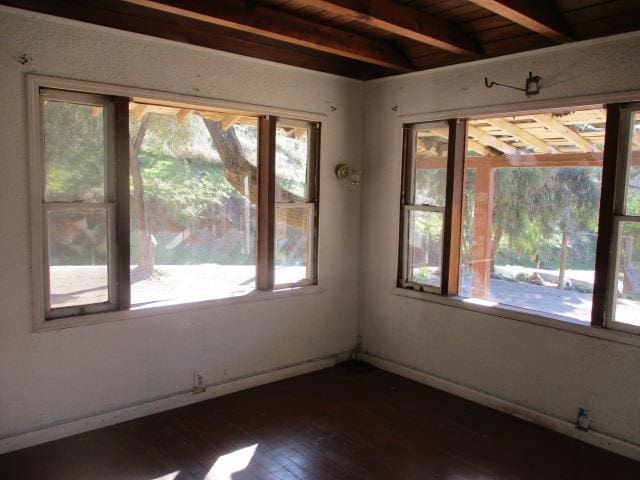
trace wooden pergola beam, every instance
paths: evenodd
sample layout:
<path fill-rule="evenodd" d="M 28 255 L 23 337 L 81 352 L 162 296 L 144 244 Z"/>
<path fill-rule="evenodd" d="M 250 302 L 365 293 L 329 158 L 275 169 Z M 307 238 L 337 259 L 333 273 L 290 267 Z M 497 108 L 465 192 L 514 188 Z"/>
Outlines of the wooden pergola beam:
<path fill-rule="evenodd" d="M 222 2 L 199 2 L 191 0 L 124 0 L 125 2 L 162 12 L 211 24 L 233 29 L 300 46 L 403 72 L 412 71 L 413 67 L 398 49 L 387 43 L 318 23 L 258 5 L 253 5 L 241 0 L 226 0 Z"/>
<path fill-rule="evenodd" d="M 482 121 L 500 129 L 513 136 L 518 138 L 528 145 L 544 153 L 557 153 L 558 150 L 544 141 L 516 125 L 506 120 L 499 118 L 493 118 Z"/>
<path fill-rule="evenodd" d="M 368 25 L 456 54 L 476 57 L 484 55 L 481 48 L 453 24 L 420 10 L 388 0 L 303 0 L 301 3 L 339 15 L 347 17 L 355 21 Z"/>
<path fill-rule="evenodd" d="M 472 137 L 483 145 L 492 147 L 508 155 L 512 155 L 517 152 L 517 148 L 504 142 L 496 137 L 485 132 L 474 126 L 469 125 L 467 131 L 468 129 L 468 135 Z"/>
<path fill-rule="evenodd" d="M 193 112 L 193 110 L 189 109 L 181 109 L 177 112 L 176 116 L 176 120 L 178 124 L 183 124 L 186 120 Z"/>
<path fill-rule="evenodd" d="M 564 43 L 572 41 L 573 39 L 569 29 L 562 17 L 555 11 L 550 3 L 537 1 L 525 0 L 469 0 L 474 3 L 496 14 L 550 39 L 560 43 Z"/>
<path fill-rule="evenodd" d="M 551 114 L 540 114 L 538 115 L 534 115 L 534 119 L 543 126 L 574 144 L 581 150 L 584 152 L 598 152 L 602 151 L 594 145 L 587 139 L 581 136 L 573 130 L 559 121 Z"/>
<path fill-rule="evenodd" d="M 490 153 L 488 149 L 483 145 L 473 139 L 467 138 L 467 149 L 475 152 L 480 155 L 487 155 Z"/>
<path fill-rule="evenodd" d="M 569 153 L 547 154 L 521 154 L 509 156 L 492 155 L 478 156 L 467 156 L 465 160 L 465 168 L 469 169 L 480 168 L 560 168 L 583 167 L 603 167 L 603 154 L 598 152 L 588 153 Z M 421 170 L 446 168 L 446 160 L 433 158 L 418 154 L 416 158 L 416 169 Z M 633 151 L 631 158 L 631 165 L 640 167 L 640 151 Z"/>

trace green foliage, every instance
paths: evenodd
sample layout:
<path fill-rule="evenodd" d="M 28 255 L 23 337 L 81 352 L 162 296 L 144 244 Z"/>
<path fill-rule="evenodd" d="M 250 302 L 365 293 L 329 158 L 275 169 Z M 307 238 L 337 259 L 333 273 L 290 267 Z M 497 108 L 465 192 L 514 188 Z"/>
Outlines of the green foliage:
<path fill-rule="evenodd" d="M 161 202 L 176 215 L 175 221 L 181 222 L 185 227 L 196 224 L 198 220 L 204 217 L 212 217 L 213 205 L 221 205 L 230 197 L 242 198 L 238 192 L 230 185 L 224 176 L 223 168 L 220 164 L 202 163 L 155 154 L 144 151 L 139 154 L 140 162 L 145 191 L 145 197 L 148 202 L 155 201 Z"/>
<path fill-rule="evenodd" d="M 102 114 L 93 115 L 91 106 L 55 101 L 47 101 L 44 108 L 44 135 L 47 196 L 47 201 L 102 201 L 104 193 L 104 123 Z"/>
<path fill-rule="evenodd" d="M 550 268 L 557 268 L 559 264 L 561 237 L 563 231 L 575 233 L 570 239 L 571 250 L 578 245 L 582 255 L 569 255 L 568 268 L 593 267 L 595 250 L 591 241 L 577 240 L 581 233 L 597 233 L 601 169 L 591 167 L 577 168 L 523 168 L 497 169 L 495 177 L 493 233 L 500 236 L 500 246 L 497 252 L 497 263 L 516 262 L 520 265 L 535 266 L 538 261 Z"/>

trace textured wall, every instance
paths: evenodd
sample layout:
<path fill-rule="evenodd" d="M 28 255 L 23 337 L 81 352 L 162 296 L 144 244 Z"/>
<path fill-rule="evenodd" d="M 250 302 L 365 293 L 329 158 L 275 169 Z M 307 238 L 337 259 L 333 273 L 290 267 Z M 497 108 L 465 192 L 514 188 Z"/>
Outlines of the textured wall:
<path fill-rule="evenodd" d="M 543 77 L 544 85 L 540 100 L 640 89 L 640 35 L 636 34 L 594 43 L 579 44 L 499 59 L 370 82 L 365 85 L 365 174 L 363 208 L 360 333 L 364 336 L 365 349 L 380 356 L 559 418 L 573 421 L 580 405 L 592 410 L 592 428 L 640 445 L 640 348 L 549 328 L 394 295 L 397 267 L 398 219 L 401 165 L 398 116 L 524 102 L 524 94 L 506 89 L 485 89 L 484 76 L 505 83 L 520 85 L 530 70 Z"/>
<path fill-rule="evenodd" d="M 347 161 L 359 167 L 361 154 L 361 83 L 346 79 L 270 64 L 178 44 L 13 10 L 0 7 L 0 97 L 3 101 L 0 134 L 0 219 L 0 377 L 0 438 L 151 399 L 191 388 L 194 370 L 204 370 L 208 382 L 216 382 L 344 351 L 352 347 L 356 332 L 360 194 L 350 193 L 332 177 L 335 163 Z M 42 333 L 31 333 L 27 133 L 25 78 L 27 72 L 174 92 L 328 114 L 322 134 L 319 276 L 323 293 L 297 297 L 237 304 Z M 17 59 L 24 53 L 33 60 L 23 67 Z"/>
<path fill-rule="evenodd" d="M 521 93 L 483 87 L 485 74 L 505 83 L 520 83 L 530 69 L 545 79 L 542 99 L 640 89 L 637 66 L 640 36 L 557 49 L 371 82 L 366 84 L 186 46 L 0 7 L 0 92 L 3 103 L 0 137 L 0 219 L 0 438 L 189 389 L 193 370 L 203 370 L 211 383 L 346 350 L 354 343 L 359 308 L 360 330 L 370 352 L 560 418 L 572 420 L 579 405 L 592 409 L 594 429 L 640 444 L 640 348 L 393 295 L 396 271 L 400 159 L 397 115 L 486 106 L 522 101 Z M 225 306 L 36 334 L 31 333 L 30 309 L 28 175 L 25 86 L 25 72 L 36 73 L 324 113 L 321 183 L 320 272 L 321 294 Z M 333 166 L 342 161 L 360 165 L 361 144 L 364 148 L 363 206 L 359 194 L 351 194 L 333 180 Z M 24 53 L 34 60 L 22 67 L 17 60 Z M 363 137 L 363 93 L 366 99 Z"/>

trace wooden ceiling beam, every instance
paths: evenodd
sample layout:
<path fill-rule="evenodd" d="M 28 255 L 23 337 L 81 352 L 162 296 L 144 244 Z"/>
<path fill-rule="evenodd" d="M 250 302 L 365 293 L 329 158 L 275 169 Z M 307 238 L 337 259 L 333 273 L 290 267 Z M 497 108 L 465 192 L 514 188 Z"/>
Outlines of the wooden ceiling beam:
<path fill-rule="evenodd" d="M 315 51 L 294 47 L 290 45 L 270 40 L 262 41 L 242 32 L 190 19 L 178 19 L 171 15 L 118 1 L 108 2 L 101 0 L 82 0 L 82 3 L 68 0 L 3 0 L 3 4 L 15 7 L 84 22 L 198 46 L 230 52 L 237 54 L 360 79 L 366 79 L 379 76 L 382 69 L 384 75 L 391 72 L 379 67 Z"/>
<path fill-rule="evenodd" d="M 484 56 L 481 48 L 453 24 L 420 10 L 388 0 L 302 0 L 298 3 L 322 9 L 331 13 L 344 16 L 356 21 L 456 54 L 477 57 Z"/>
<path fill-rule="evenodd" d="M 573 39 L 568 27 L 562 17 L 555 11 L 550 3 L 544 3 L 540 1 L 522 0 L 469 0 L 472 2 L 498 15 L 559 43 L 564 43 L 572 41 Z"/>
<path fill-rule="evenodd" d="M 390 44 L 301 18 L 293 15 L 240 0 L 226 0 L 222 2 L 201 2 L 190 0 L 123 0 L 127 3 L 170 14 L 232 29 L 336 55 L 403 72 L 412 71 L 413 67 L 400 51 Z"/>

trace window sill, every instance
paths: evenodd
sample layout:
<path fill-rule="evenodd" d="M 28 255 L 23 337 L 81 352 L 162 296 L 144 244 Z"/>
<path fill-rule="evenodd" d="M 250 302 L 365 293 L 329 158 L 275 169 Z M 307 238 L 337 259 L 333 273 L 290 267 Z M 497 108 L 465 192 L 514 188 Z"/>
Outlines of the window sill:
<path fill-rule="evenodd" d="M 37 323 L 34 328 L 34 332 L 44 332 L 82 326 L 140 318 L 201 310 L 223 306 L 279 299 L 304 295 L 319 294 L 324 291 L 318 284 L 308 286 L 280 288 L 271 291 L 262 291 L 254 290 L 240 295 L 216 299 L 198 300 L 186 303 L 170 302 L 156 302 L 149 304 L 134 306 L 129 310 L 115 311 L 62 318 Z"/>
<path fill-rule="evenodd" d="M 418 291 L 407 288 L 395 287 L 392 293 L 398 296 L 439 304 L 455 308 L 459 308 L 480 313 L 523 322 L 610 341 L 633 346 L 640 347 L 640 335 L 614 330 L 595 327 L 584 323 L 561 316 L 543 315 L 524 309 L 505 305 L 484 303 L 480 300 L 471 299 L 460 297 L 444 297 L 438 294 Z"/>

